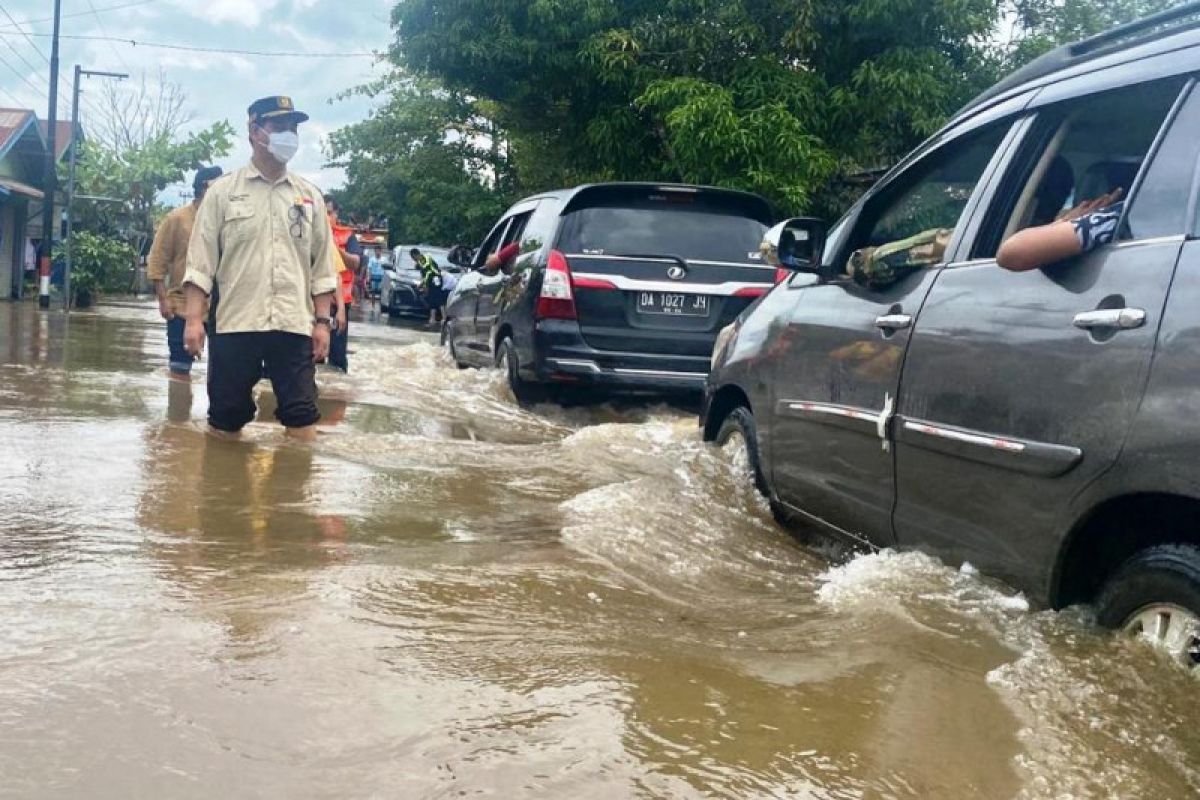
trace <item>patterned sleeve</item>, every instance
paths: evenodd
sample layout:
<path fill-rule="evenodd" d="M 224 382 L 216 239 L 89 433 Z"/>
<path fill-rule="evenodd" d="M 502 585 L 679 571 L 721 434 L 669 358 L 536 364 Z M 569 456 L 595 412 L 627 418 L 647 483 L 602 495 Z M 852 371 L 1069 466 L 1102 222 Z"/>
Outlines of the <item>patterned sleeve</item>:
<path fill-rule="evenodd" d="M 1081 253 L 1086 253 L 1111 242 L 1115 237 L 1123 209 L 1123 202 L 1119 202 L 1097 210 L 1072 221 L 1076 236 L 1080 243 Z"/>

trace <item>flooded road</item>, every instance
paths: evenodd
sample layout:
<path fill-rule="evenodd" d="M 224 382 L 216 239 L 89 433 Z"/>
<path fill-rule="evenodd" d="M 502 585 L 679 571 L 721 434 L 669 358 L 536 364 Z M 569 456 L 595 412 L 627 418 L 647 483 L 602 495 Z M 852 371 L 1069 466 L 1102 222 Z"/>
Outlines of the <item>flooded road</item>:
<path fill-rule="evenodd" d="M 204 435 L 203 363 L 192 387 L 167 383 L 164 329 L 152 306 L 131 304 L 64 316 L 0 301 L 0 795 L 13 797 L 986 798 L 1187 798 L 1200 794 L 1196 683 L 1147 650 L 1094 632 L 1083 613 L 1033 612 L 1011 591 L 919 555 L 884 553 L 833 567 L 797 546 L 742 479 L 735 459 L 702 444 L 692 414 L 663 404 L 519 410 L 494 371 L 456 371 L 428 334 L 376 323 L 352 326 L 351 376 L 320 373 L 324 430 L 315 447 L 287 442 L 274 422 L 253 422 L 242 442 L 216 441 Z M 270 420 L 271 394 L 264 383 L 259 403 Z"/>

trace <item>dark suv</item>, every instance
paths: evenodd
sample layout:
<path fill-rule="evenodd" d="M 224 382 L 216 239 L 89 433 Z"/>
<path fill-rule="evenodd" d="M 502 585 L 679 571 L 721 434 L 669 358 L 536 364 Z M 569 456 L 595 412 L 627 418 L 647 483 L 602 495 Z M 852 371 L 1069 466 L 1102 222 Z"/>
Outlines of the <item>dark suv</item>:
<path fill-rule="evenodd" d="M 720 335 L 701 419 L 706 439 L 745 444 L 758 482 L 778 514 L 791 522 L 874 547 L 918 547 L 954 564 L 967 561 L 1053 607 L 1094 602 L 1101 623 L 1154 639 L 1190 668 L 1200 664 L 1200 252 L 1200 84 L 1200 37 L 1196 3 L 1052 52 L 979 97 L 873 187 L 831 230 L 816 256 Z M 998 268 L 994 256 L 1005 237 L 1119 186 L 1126 195 L 1116 241 L 1078 257 L 1026 273 Z M 877 282 L 845 277 L 866 254 L 902 240 L 931 242 L 930 230 L 947 234 L 935 264 Z M 824 232 L 810 220 L 793 220 L 770 230 L 763 245 L 771 259 L 785 238 L 818 241 Z"/>
<path fill-rule="evenodd" d="M 538 195 L 518 202 L 500 219 L 477 252 L 472 271 L 462 278 L 447 301 L 445 340 L 459 366 L 503 366 L 517 398 L 532 398 L 543 385 L 587 385 L 636 390 L 703 390 L 716 333 L 787 273 L 765 264 L 759 246 L 772 212 L 764 198 L 738 191 L 683 185 L 615 183 L 592 185 Z M 509 267 L 489 274 L 485 267 L 487 256 L 516 241 L 520 253 Z"/>

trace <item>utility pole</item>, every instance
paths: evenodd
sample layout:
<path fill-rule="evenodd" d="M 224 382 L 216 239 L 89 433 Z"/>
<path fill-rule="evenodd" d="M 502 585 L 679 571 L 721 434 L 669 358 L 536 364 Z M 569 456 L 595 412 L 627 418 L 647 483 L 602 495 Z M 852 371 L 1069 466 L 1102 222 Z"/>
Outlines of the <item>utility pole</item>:
<path fill-rule="evenodd" d="M 57 98 L 59 55 L 59 37 L 61 21 L 61 0 L 55 0 L 52 42 L 50 64 L 48 121 L 47 128 L 48 149 L 43 184 L 43 224 L 39 282 L 39 308 L 48 309 L 50 304 L 50 283 L 51 257 L 54 229 L 54 202 L 56 186 L 56 146 Z"/>
<path fill-rule="evenodd" d="M 66 216 L 66 257 L 64 275 L 64 311 L 69 312 L 71 305 L 72 237 L 73 222 L 73 208 L 75 184 L 76 156 L 79 129 L 78 114 L 81 76 L 111 77 L 120 80 L 128 78 L 127 74 L 121 73 L 87 70 L 83 69 L 77 64 L 74 68 L 71 123 L 72 127 L 72 139 L 70 151 Z"/>

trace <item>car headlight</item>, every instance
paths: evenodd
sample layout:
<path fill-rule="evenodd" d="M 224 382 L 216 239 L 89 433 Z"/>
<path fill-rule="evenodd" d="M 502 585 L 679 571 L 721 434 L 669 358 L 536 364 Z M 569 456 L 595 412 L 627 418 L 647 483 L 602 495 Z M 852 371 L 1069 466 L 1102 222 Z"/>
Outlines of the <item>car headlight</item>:
<path fill-rule="evenodd" d="M 722 355 L 726 347 L 735 335 L 737 328 L 737 323 L 733 322 L 721 329 L 715 341 L 710 361 L 710 369 L 715 367 L 717 362 Z"/>

